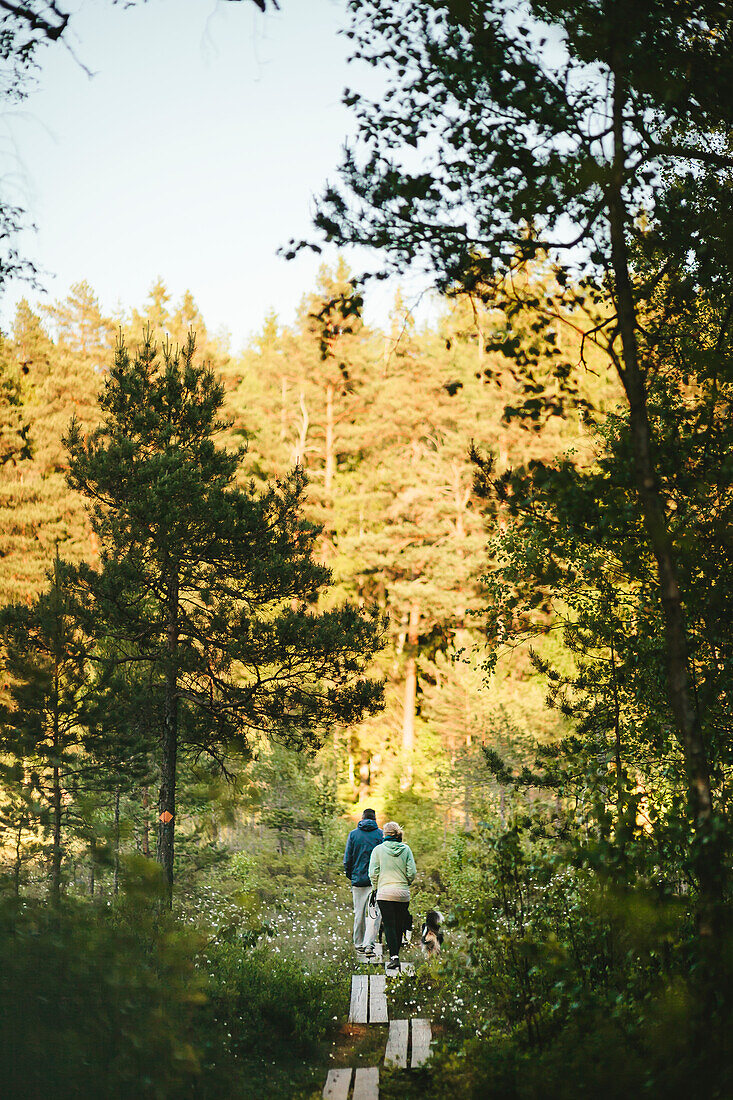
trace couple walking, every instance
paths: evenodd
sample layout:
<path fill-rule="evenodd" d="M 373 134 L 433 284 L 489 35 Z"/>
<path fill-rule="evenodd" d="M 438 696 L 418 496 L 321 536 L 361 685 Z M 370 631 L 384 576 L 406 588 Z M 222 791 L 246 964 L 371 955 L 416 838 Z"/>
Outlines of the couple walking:
<path fill-rule="evenodd" d="M 410 926 L 409 917 L 410 886 L 416 875 L 415 861 L 409 846 L 403 842 L 401 828 L 395 821 L 386 822 L 382 830 L 377 826 L 375 810 L 366 808 L 357 827 L 349 833 L 344 856 L 344 872 L 351 879 L 354 911 L 353 940 L 358 960 L 367 961 L 375 959 L 375 945 L 381 922 L 389 954 L 386 970 L 394 973 L 400 970 L 399 955 L 403 932 Z M 377 912 L 371 917 L 369 903 L 372 892 L 376 894 Z"/>

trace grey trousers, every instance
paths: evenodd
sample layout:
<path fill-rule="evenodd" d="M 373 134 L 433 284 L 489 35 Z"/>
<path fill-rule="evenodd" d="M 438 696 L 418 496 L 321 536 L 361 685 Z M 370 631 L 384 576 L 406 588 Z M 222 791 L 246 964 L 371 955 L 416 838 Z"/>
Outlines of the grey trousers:
<path fill-rule="evenodd" d="M 354 912 L 353 942 L 356 949 L 375 946 L 381 920 L 381 914 L 375 919 L 368 916 L 368 900 L 372 890 L 371 886 L 352 886 L 352 892 Z"/>

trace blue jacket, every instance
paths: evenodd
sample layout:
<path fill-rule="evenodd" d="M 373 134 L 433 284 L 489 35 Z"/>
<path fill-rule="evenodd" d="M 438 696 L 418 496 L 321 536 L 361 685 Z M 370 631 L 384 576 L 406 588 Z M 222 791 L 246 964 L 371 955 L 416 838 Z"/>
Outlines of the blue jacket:
<path fill-rule="evenodd" d="M 368 871 L 371 854 L 374 848 L 382 842 L 383 836 L 375 821 L 368 819 L 362 819 L 356 828 L 349 833 L 345 850 L 343 864 L 345 873 L 354 886 L 370 886 L 370 881 Z"/>

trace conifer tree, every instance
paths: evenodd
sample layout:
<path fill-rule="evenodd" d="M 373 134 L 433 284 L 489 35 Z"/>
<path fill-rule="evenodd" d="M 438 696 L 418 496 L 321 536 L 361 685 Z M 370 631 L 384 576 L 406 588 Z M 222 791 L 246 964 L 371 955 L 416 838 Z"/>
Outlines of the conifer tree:
<path fill-rule="evenodd" d="M 98 371 L 103 369 L 114 338 L 114 325 L 111 319 L 103 314 L 98 298 L 86 279 L 72 285 L 66 299 L 44 308 L 44 312 L 50 318 L 59 343 L 78 357 L 82 358 L 86 367 Z"/>
<path fill-rule="evenodd" d="M 81 566 L 76 574 L 81 591 L 88 593 L 90 614 L 103 627 L 109 662 L 120 668 L 133 663 L 144 676 L 156 724 L 147 732 L 160 769 L 158 853 L 170 892 L 173 884 L 178 756 L 206 754 L 225 768 L 230 745 L 246 749 L 261 736 L 275 736 L 296 747 L 317 746 L 330 723 L 346 723 L 381 706 L 381 685 L 361 676 L 380 643 L 378 621 L 347 605 L 319 611 L 312 608 L 331 573 L 311 558 L 317 531 L 300 519 L 305 486 L 298 470 L 259 494 L 236 484 L 242 453 L 225 449 L 215 438 L 227 427 L 222 417 L 223 390 L 210 369 L 196 364 L 194 336 L 180 352 L 165 345 L 160 353 L 148 333 L 133 359 L 121 341 L 100 398 L 103 423 L 88 436 L 73 422 L 65 441 L 70 455 L 69 483 L 89 499 L 92 525 L 103 547 L 99 570 Z"/>
<path fill-rule="evenodd" d="M 65 480 L 66 457 L 60 439 L 72 412 L 87 427 L 97 414 L 96 394 L 102 380 L 98 368 L 101 352 L 97 346 L 87 356 L 79 346 L 57 345 L 25 299 L 17 306 L 12 335 L 5 344 L 5 351 L 18 384 L 15 391 L 21 404 L 17 409 L 26 428 L 30 454 L 21 455 L 19 461 L 6 466 L 0 488 L 0 603 L 33 600 L 45 587 L 47 571 L 52 565 L 55 545 L 60 545 L 64 557 L 75 561 L 94 554 L 93 539 L 80 497 L 70 492 Z"/>
<path fill-rule="evenodd" d="M 74 620 L 72 600 L 57 557 L 50 586 L 31 606 L 11 605 L 3 609 L 0 625 L 6 650 L 5 671 L 9 684 L 0 713 L 0 747 L 13 761 L 26 786 L 34 796 L 38 820 L 50 837 L 51 897 L 56 904 L 60 898 L 64 830 L 68 816 L 67 798 L 70 777 L 84 765 L 80 751 L 85 740 L 82 714 L 86 644 Z M 25 795 L 25 811 L 29 818 L 34 803 Z"/>
<path fill-rule="evenodd" d="M 362 311 L 363 301 L 344 261 L 340 258 L 333 272 L 324 265 L 320 268 L 316 293 L 305 297 L 301 309 L 299 338 L 296 342 L 303 380 L 316 390 L 317 398 L 316 418 L 322 423 L 323 443 L 323 493 L 325 502 L 331 504 L 336 466 L 336 426 L 345 414 L 338 408 L 355 389 L 356 360 L 363 327 Z"/>
<path fill-rule="evenodd" d="M 10 354 L 5 339 L 0 335 L 0 468 L 9 462 L 15 464 L 30 456 L 29 425 L 24 414 L 19 372 Z"/>

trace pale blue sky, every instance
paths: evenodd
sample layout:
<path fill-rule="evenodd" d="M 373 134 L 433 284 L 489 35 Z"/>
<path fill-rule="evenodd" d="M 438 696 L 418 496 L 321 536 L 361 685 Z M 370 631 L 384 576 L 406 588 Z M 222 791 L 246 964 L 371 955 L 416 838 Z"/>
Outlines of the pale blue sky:
<path fill-rule="evenodd" d="M 335 33 L 344 22 L 343 0 L 284 0 L 281 13 L 263 16 L 252 3 L 221 0 L 151 0 L 133 9 L 89 0 L 79 4 L 72 44 L 78 58 L 96 74 L 91 79 L 64 49 L 47 49 L 39 88 L 20 108 L 2 117 L 4 158 L 14 157 L 23 202 L 39 229 L 22 247 L 49 274 L 43 278 L 52 298 L 63 297 L 74 280 L 87 279 L 106 307 L 140 305 L 158 274 L 164 278 L 175 298 L 190 287 L 210 327 L 231 331 L 235 351 L 258 329 L 269 306 L 288 321 L 302 293 L 312 286 L 319 260 L 309 253 L 288 264 L 274 253 L 290 238 L 308 235 L 311 201 L 335 166 L 351 121 L 340 102 L 342 88 L 358 78 L 346 62 L 347 41 Z M 7 328 L 17 299 L 29 290 L 15 284 L 0 309 L 0 326 Z M 383 312 L 385 292 L 377 290 L 371 312 Z"/>

